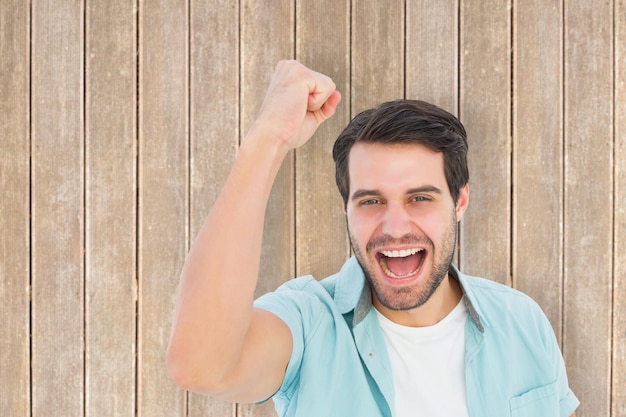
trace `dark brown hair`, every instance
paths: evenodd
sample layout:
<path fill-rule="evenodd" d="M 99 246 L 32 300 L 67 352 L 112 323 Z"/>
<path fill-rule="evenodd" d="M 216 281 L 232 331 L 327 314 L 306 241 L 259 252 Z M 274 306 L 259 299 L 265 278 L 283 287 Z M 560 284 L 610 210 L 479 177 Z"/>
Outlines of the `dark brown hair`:
<path fill-rule="evenodd" d="M 336 167 L 336 182 L 345 206 L 349 196 L 349 174 L 348 165 L 350 149 L 357 142 L 391 144 L 404 144 L 411 143 L 420 144 L 435 152 L 443 153 L 445 177 L 453 200 L 456 204 L 461 188 L 469 182 L 469 175 L 466 156 L 468 148 L 465 128 L 456 117 L 444 110 L 427 102 L 415 100 L 396 100 L 381 104 L 376 108 L 363 111 L 353 118 L 336 140 L 333 149 L 333 157 Z"/>

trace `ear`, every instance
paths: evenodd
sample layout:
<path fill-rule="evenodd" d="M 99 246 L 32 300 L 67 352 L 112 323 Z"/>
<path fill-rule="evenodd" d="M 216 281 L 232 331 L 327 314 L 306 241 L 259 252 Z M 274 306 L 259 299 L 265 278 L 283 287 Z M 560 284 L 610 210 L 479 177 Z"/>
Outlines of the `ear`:
<path fill-rule="evenodd" d="M 456 211 L 457 223 L 461 220 L 466 210 L 469 203 L 469 184 L 465 184 L 460 190 L 456 205 Z"/>

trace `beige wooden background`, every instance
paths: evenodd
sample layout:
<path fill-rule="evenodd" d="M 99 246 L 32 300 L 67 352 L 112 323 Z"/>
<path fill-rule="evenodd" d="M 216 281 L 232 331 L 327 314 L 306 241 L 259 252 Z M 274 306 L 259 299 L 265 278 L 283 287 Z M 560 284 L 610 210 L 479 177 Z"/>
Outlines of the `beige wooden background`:
<path fill-rule="evenodd" d="M 272 416 L 272 406 L 229 405 L 175 389 L 165 372 L 164 359 L 175 287 L 187 248 L 217 194 L 237 150 L 238 141 L 251 124 L 277 59 L 295 58 L 334 78 L 345 99 L 335 118 L 283 166 L 268 211 L 259 294 L 298 274 L 311 273 L 321 278 L 337 269 L 350 253 L 330 156 L 333 139 L 354 113 L 384 100 L 402 97 L 428 99 L 458 114 L 470 132 L 471 205 L 461 229 L 460 265 L 463 270 L 512 285 L 532 295 L 546 311 L 562 346 L 572 386 L 582 403 L 577 416 L 626 417 L 626 3 L 621 0 L 408 0 L 404 1 L 346 0 L 272 1 L 232 0 L 95 0 L 1 0 L 0 9 L 0 416 L 47 416 Z"/>

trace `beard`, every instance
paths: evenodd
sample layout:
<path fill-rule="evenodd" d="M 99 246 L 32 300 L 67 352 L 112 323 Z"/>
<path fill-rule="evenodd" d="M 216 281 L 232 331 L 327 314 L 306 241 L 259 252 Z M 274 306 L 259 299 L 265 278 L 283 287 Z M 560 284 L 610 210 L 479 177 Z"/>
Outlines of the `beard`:
<path fill-rule="evenodd" d="M 362 269 L 375 298 L 386 308 L 397 311 L 408 310 L 419 307 L 426 303 L 439 287 L 442 282 L 447 275 L 451 265 L 455 249 L 457 236 L 457 227 L 456 214 L 454 211 L 450 223 L 444 234 L 440 247 L 436 248 L 431 239 L 427 237 L 420 237 L 413 235 L 407 235 L 398 240 L 388 236 L 378 237 L 368 242 L 364 253 L 357 243 L 348 226 L 348 233 L 350 242 L 358 262 Z M 431 258 L 433 263 L 430 275 L 415 285 L 405 287 L 391 288 L 385 285 L 383 280 L 376 277 L 380 270 L 375 254 L 375 248 L 393 244 L 398 245 L 413 245 L 427 248 L 427 255 Z M 424 264 L 420 268 L 424 266 L 427 259 L 423 259 Z"/>

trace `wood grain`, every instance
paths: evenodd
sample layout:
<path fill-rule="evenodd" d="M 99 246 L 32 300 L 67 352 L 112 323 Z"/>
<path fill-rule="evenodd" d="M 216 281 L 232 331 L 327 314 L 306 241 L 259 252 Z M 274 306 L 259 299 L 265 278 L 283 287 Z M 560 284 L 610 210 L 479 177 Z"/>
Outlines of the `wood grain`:
<path fill-rule="evenodd" d="M 614 44 L 615 52 L 615 141 L 614 216 L 614 234 L 613 281 L 613 302 L 612 355 L 611 370 L 612 380 L 611 413 L 614 417 L 626 415 L 626 64 L 626 20 L 617 17 L 626 15 L 626 4 L 622 1 L 616 1 L 614 14 L 615 28 Z"/>
<path fill-rule="evenodd" d="M 352 59 L 351 94 L 351 110 L 352 116 L 366 109 L 374 107 L 383 102 L 404 97 L 404 57 L 405 15 L 404 2 L 397 0 L 390 1 L 383 4 L 374 0 L 358 1 L 354 0 L 352 4 L 351 55 Z"/>
<path fill-rule="evenodd" d="M 165 364 L 165 350 L 168 342 L 176 287 L 187 249 L 188 237 L 188 156 L 189 152 L 188 125 L 188 6 L 185 0 L 158 3 L 141 2 L 139 12 L 139 252 L 139 371 L 138 412 L 144 416 L 183 416 L 186 411 L 185 394 L 170 381 Z"/>
<path fill-rule="evenodd" d="M 406 87 L 406 98 L 423 100 L 439 106 L 454 114 L 458 114 L 458 33 L 459 21 L 457 0 L 448 0 L 433 2 L 429 2 L 421 0 L 406 1 L 406 51 L 405 55 L 406 67 L 405 83 Z"/>
<path fill-rule="evenodd" d="M 337 272 L 350 254 L 345 218 L 342 208 L 343 203 L 335 183 L 335 168 L 332 157 L 332 149 L 335 139 L 349 121 L 349 65 L 349 13 L 350 5 L 348 1 L 325 0 L 297 3 L 296 30 L 297 37 L 296 41 L 297 59 L 317 71 L 328 75 L 332 78 L 342 95 L 342 102 L 334 117 L 322 125 L 306 145 L 296 151 L 295 179 L 296 237 L 296 275 L 310 274 L 320 279 Z"/>
<path fill-rule="evenodd" d="M 468 160 L 470 175 L 470 205 L 461 224 L 460 241 L 460 267 L 465 273 L 481 276 L 505 283 L 510 283 L 511 157 L 511 118 L 510 113 L 511 101 L 510 92 L 511 74 L 510 39 L 511 35 L 510 1 L 487 0 L 479 2 L 461 2 L 460 116 L 467 130 L 469 147 Z"/>
<path fill-rule="evenodd" d="M 32 5 L 32 120 L 32 365 L 32 417 L 49 416 L 53 409 L 55 415 L 77 416 L 83 414 L 84 404 L 84 179 L 84 127 L 83 112 L 84 66 L 83 9 L 81 3 L 63 2 L 52 4 L 35 1 Z"/>
<path fill-rule="evenodd" d="M 547 1 L 536 1 L 531 4 L 517 1 L 514 7 L 514 35 L 513 151 L 513 282 L 514 286 L 531 296 L 544 309 L 560 341 L 562 329 L 563 245 L 561 236 L 563 228 L 563 125 L 562 70 L 562 10 L 559 0 Z"/>
<path fill-rule="evenodd" d="M 2 195 L 0 202 L 0 229 L 3 233 L 0 242 L 0 328 L 0 415 L 27 417 L 30 413 L 30 231 L 29 211 L 30 207 L 30 151 L 29 66 L 30 20 L 28 3 L 18 0 L 3 3 L 0 21 L 0 99 L 0 188 Z"/>
<path fill-rule="evenodd" d="M 613 20 L 612 6 L 607 3 L 590 3 L 583 1 L 569 1 L 565 6 L 564 55 L 565 71 L 565 97 L 564 246 L 564 325 L 563 348 L 571 385 L 581 403 L 577 416 L 607 416 L 610 412 L 611 285 L 613 249 L 613 83 L 612 34 Z"/>
<path fill-rule="evenodd" d="M 211 2 L 197 1 L 190 2 L 190 146 L 190 239 L 194 239 L 225 181 L 235 157 L 239 139 L 239 7 L 232 1 L 224 0 Z M 205 396 L 189 393 L 188 404 L 188 417 L 231 417 L 235 415 L 235 405 Z"/>
<path fill-rule="evenodd" d="M 137 121 L 136 106 L 137 33 L 136 18 L 132 3 L 118 0 L 106 2 L 87 2 L 86 15 L 86 220 L 86 416 L 134 416 L 136 395 L 136 305 L 137 295 L 136 272 L 136 186 Z"/>

